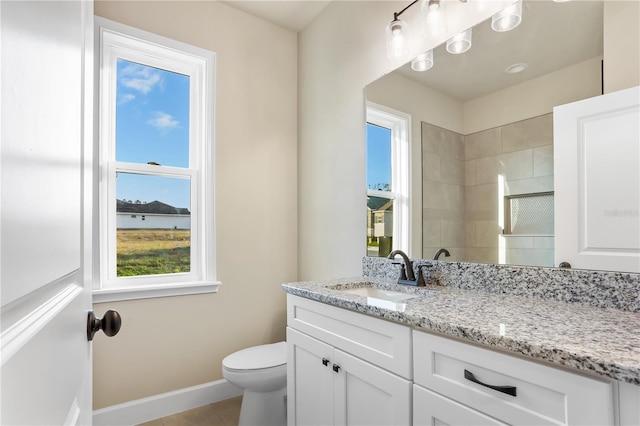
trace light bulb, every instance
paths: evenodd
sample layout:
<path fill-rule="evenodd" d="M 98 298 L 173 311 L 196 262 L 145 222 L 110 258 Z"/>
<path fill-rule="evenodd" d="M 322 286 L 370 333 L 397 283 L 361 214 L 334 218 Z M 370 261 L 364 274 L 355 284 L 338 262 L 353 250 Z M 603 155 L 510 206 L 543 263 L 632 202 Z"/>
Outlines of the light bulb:
<path fill-rule="evenodd" d="M 456 54 L 460 54 L 465 52 L 469 50 L 472 44 L 472 28 L 471 28 L 458 34 L 446 42 L 446 49 L 449 53 Z"/>
<path fill-rule="evenodd" d="M 440 0 L 429 0 L 428 7 L 429 11 L 437 11 L 440 7 Z"/>
<path fill-rule="evenodd" d="M 411 68 L 415 71 L 421 72 L 426 71 L 431 68 L 432 68 L 433 64 L 433 50 L 429 50 L 419 55 L 411 61 Z"/>
<path fill-rule="evenodd" d="M 493 16 L 491 26 L 494 31 L 501 32 L 509 31 L 517 27 L 522 22 L 522 0 L 519 1 L 510 6 Z"/>
<path fill-rule="evenodd" d="M 389 24 L 386 29 L 386 41 L 387 55 L 390 59 L 402 57 L 408 55 L 409 51 L 407 38 L 408 34 L 408 25 L 406 22 L 396 19 Z"/>

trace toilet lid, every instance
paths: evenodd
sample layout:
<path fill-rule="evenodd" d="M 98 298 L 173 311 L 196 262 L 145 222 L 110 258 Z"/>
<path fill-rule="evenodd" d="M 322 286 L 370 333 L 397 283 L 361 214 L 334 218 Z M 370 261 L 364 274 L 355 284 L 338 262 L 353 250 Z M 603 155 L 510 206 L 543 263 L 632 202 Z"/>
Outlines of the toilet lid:
<path fill-rule="evenodd" d="M 286 364 L 287 353 L 286 348 L 286 342 L 279 342 L 279 343 L 263 345 L 247 348 L 231 354 L 223 359 L 223 366 L 228 369 L 239 370 L 250 370 L 270 368 Z"/>

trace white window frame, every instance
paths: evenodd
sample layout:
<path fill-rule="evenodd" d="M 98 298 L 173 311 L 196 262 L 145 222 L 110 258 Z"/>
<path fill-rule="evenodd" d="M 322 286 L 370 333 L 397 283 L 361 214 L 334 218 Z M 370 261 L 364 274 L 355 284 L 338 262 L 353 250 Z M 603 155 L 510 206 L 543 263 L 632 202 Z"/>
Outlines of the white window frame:
<path fill-rule="evenodd" d="M 411 137 L 410 133 L 411 125 L 411 115 L 371 102 L 366 102 L 366 122 L 372 124 L 386 128 L 391 129 L 391 192 L 367 189 L 367 195 L 385 198 L 394 199 L 393 230 L 393 241 L 392 250 L 398 249 L 409 253 L 411 235 L 410 230 L 410 154 L 409 150 Z"/>
<path fill-rule="evenodd" d="M 96 82 L 100 82 L 96 105 L 98 129 L 97 135 L 98 171 L 97 188 L 99 212 L 94 228 L 97 232 L 99 244 L 99 257 L 95 263 L 98 267 L 94 273 L 94 285 L 93 298 L 95 303 L 111 301 L 216 292 L 221 283 L 216 280 L 214 200 L 214 141 L 213 134 L 215 67 L 215 53 L 102 18 L 95 17 Z M 147 276 L 116 277 L 116 202 L 115 181 L 116 171 L 156 176 L 190 178 L 191 220 L 191 268 L 189 273 L 163 274 Z M 190 76 L 189 149 L 189 168 L 119 162 L 115 161 L 115 127 L 117 62 L 118 58 Z"/>

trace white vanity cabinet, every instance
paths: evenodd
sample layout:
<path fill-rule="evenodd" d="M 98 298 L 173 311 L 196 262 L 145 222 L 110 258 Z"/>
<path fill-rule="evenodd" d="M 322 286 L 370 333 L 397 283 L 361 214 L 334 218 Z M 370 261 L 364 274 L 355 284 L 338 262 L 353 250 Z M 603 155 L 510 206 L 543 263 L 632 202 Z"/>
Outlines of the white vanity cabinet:
<path fill-rule="evenodd" d="M 588 377 L 446 338 L 414 330 L 414 425 L 453 424 L 505 424 L 568 425 L 611 425 L 615 422 L 613 385 L 611 381 Z"/>
<path fill-rule="evenodd" d="M 411 425 L 411 378 L 412 374 L 411 355 L 411 331 L 408 327 L 295 296 L 288 295 L 288 321 L 287 334 L 288 356 L 287 374 L 288 400 L 288 425 Z"/>

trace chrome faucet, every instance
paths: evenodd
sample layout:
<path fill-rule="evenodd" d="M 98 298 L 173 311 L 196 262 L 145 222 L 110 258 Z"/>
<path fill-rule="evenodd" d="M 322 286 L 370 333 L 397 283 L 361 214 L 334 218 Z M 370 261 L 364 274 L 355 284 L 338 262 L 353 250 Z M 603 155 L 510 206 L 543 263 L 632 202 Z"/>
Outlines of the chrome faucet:
<path fill-rule="evenodd" d="M 401 275 L 397 282 L 400 284 L 418 286 L 424 286 L 425 284 L 420 266 L 418 271 L 419 275 L 417 279 L 416 278 L 413 269 L 413 263 L 403 251 L 399 250 L 395 250 L 388 254 L 388 259 L 393 259 L 397 256 L 395 255 L 399 255 L 403 258 L 404 264 L 396 262 L 392 262 L 395 264 L 401 264 Z"/>
<path fill-rule="evenodd" d="M 447 257 L 450 257 L 450 254 L 448 250 L 444 248 L 440 248 L 435 254 L 433 258 L 433 260 L 438 260 L 441 254 L 444 254 L 446 258 Z"/>

